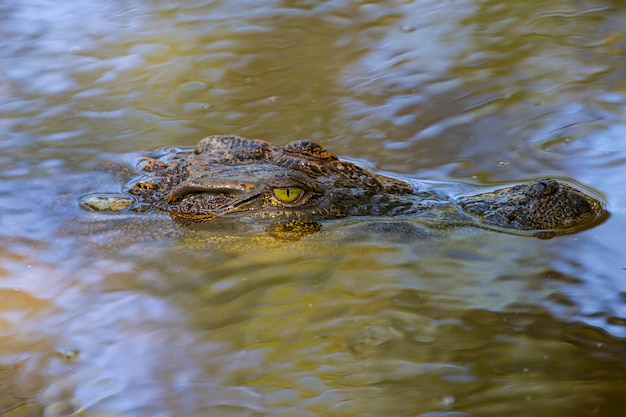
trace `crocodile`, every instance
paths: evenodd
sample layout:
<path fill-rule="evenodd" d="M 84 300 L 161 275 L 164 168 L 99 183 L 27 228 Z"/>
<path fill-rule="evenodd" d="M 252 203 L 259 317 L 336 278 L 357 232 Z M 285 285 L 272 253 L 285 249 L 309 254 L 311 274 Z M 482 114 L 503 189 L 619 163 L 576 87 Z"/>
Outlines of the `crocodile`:
<path fill-rule="evenodd" d="M 139 159 L 135 168 L 136 174 L 125 186 L 121 195 L 91 194 L 83 197 L 81 203 L 84 208 L 99 211 L 136 211 L 157 210 L 167 212 L 178 225 L 188 229 L 201 229 L 225 219 L 243 224 L 262 223 L 278 235 L 300 236 L 319 230 L 321 221 L 357 216 L 399 216 L 418 217 L 433 227 L 474 226 L 508 233 L 532 235 L 544 239 L 560 234 L 572 233 L 597 224 L 608 214 L 600 196 L 584 187 L 563 179 L 541 178 L 497 189 L 470 194 L 445 192 L 447 186 L 375 173 L 355 163 L 341 159 L 318 143 L 304 140 L 278 146 L 263 140 L 218 135 L 204 138 L 193 148 L 164 147 Z"/>

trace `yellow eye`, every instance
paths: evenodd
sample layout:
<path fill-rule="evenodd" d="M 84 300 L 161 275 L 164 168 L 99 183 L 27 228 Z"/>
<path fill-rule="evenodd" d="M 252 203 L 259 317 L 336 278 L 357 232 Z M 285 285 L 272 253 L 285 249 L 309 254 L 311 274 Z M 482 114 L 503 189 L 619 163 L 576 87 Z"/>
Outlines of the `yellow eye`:
<path fill-rule="evenodd" d="M 298 199 L 302 192 L 302 188 L 296 187 L 282 187 L 280 188 L 274 188 L 273 193 L 276 198 L 282 202 L 287 203 L 291 203 Z"/>

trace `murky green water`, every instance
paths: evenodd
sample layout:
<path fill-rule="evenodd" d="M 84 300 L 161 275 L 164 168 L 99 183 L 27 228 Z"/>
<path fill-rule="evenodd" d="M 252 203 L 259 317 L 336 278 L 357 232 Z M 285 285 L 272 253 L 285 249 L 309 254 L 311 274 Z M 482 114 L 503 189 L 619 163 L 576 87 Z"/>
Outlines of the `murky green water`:
<path fill-rule="evenodd" d="M 0 415 L 13 416 L 447 416 L 626 416 L 626 224 L 624 212 L 626 153 L 626 5 L 619 1 L 360 1 L 104 2 L 0 1 Z M 227 133 L 284 143 L 296 139 L 315 139 L 339 154 L 367 161 L 380 169 L 421 178 L 491 184 L 550 175 L 577 179 L 604 192 L 612 216 L 598 228 L 550 240 L 477 232 L 444 238 L 399 242 L 367 234 L 350 239 L 355 222 L 329 224 L 319 233 L 289 244 L 266 236 L 175 233 L 167 216 L 108 216 L 80 210 L 78 197 L 91 191 L 118 192 L 121 184 L 99 168 L 104 161 L 131 162 L 140 149 L 192 145 L 205 135 Z"/>

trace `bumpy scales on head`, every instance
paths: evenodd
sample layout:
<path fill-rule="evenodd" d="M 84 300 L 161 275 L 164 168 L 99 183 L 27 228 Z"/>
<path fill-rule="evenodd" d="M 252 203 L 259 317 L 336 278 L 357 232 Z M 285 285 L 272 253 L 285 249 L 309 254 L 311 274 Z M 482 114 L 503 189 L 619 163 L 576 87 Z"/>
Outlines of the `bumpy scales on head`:
<path fill-rule="evenodd" d="M 151 187 L 131 185 L 129 191 L 155 207 L 168 211 L 179 223 L 188 225 L 225 216 L 247 219 L 288 221 L 295 220 L 315 221 L 362 215 L 395 215 L 412 209 L 413 188 L 405 182 L 373 174 L 353 164 L 341 161 L 332 153 L 315 143 L 307 141 L 297 141 L 281 147 L 259 140 L 250 140 L 233 136 L 211 136 L 200 141 L 192 152 L 178 152 L 158 159 L 145 160 L 141 167 L 151 175 Z"/>
<path fill-rule="evenodd" d="M 193 150 L 165 149 L 155 157 L 142 159 L 138 165 L 141 176 L 127 184 L 124 190 L 140 199 L 138 207 L 166 210 L 176 222 L 186 227 L 195 228 L 204 223 L 226 218 L 243 222 L 259 221 L 298 225 L 351 216 L 391 216 L 423 213 L 434 206 L 446 205 L 456 220 L 465 219 L 465 223 L 505 231 L 538 231 L 540 237 L 550 237 L 554 234 L 574 231 L 602 217 L 604 210 L 601 203 L 586 193 L 566 183 L 550 179 L 539 180 L 486 193 L 454 199 L 416 186 L 404 181 L 371 172 L 350 162 L 343 161 L 320 145 L 309 141 L 296 141 L 282 147 L 260 140 L 251 140 L 235 136 L 210 136 L 200 141 Z M 83 204 L 93 209 L 108 209 L 106 204 L 89 202 L 84 199 Z"/>

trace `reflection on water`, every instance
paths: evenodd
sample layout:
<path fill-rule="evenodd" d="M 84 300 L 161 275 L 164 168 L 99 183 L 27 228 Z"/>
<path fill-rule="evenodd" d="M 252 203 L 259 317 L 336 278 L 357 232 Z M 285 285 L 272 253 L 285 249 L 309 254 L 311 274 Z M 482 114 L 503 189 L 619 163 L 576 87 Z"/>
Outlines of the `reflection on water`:
<path fill-rule="evenodd" d="M 428 1 L 375 3 L 276 1 L 270 2 L 190 2 L 178 4 L 103 2 L 24 2 L 0 5 L 0 301 L 0 414 L 9 416 L 122 415 L 161 416 L 360 416 L 625 415 L 626 278 L 622 237 L 626 231 L 622 208 L 626 95 L 624 67 L 626 11 L 621 3 L 607 0 L 592 5 L 570 0 L 548 2 Z M 193 144 L 204 135 L 222 133 L 259 137 L 281 144 L 293 139 L 314 138 L 341 155 L 367 160 L 380 168 L 424 178 L 491 184 L 550 175 L 573 178 L 605 192 L 612 217 L 597 228 L 547 241 L 477 231 L 399 241 L 374 232 L 355 235 L 368 221 L 335 222 L 297 242 L 282 242 L 260 233 L 183 232 L 162 214 L 108 216 L 80 210 L 78 197 L 94 191 L 119 192 L 121 182 L 100 168 L 103 163 L 131 163 L 137 150 Z"/>

